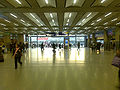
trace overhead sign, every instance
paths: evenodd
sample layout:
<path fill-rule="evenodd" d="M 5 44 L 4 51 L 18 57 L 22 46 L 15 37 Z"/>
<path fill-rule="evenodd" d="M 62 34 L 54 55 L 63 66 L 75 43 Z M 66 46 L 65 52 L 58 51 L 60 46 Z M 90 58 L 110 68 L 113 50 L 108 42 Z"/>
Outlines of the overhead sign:
<path fill-rule="evenodd" d="M 48 37 L 39 37 L 38 40 L 48 40 Z"/>

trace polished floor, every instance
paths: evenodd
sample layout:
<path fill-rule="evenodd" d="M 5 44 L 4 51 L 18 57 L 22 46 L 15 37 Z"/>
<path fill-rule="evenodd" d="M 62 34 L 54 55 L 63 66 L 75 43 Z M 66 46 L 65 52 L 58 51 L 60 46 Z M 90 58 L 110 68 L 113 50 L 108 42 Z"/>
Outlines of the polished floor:
<path fill-rule="evenodd" d="M 111 62 L 115 52 L 113 50 L 109 51 L 104 51 L 102 48 L 100 54 L 95 53 L 97 52 L 93 52 L 88 48 L 80 48 L 78 51 L 75 47 L 69 50 L 65 50 L 61 49 L 60 51 L 58 48 L 54 54 L 51 48 L 47 48 L 43 51 L 42 52 L 40 48 L 29 48 L 27 52 L 24 53 L 21 59 L 23 63 L 21 67 L 18 63 L 18 67 L 16 71 L 14 68 L 14 60 L 11 54 L 11 53 L 4 54 L 5 63 L 0 62 L 0 90 L 120 90 L 119 88 L 118 73 L 118 69 L 111 65 Z"/>

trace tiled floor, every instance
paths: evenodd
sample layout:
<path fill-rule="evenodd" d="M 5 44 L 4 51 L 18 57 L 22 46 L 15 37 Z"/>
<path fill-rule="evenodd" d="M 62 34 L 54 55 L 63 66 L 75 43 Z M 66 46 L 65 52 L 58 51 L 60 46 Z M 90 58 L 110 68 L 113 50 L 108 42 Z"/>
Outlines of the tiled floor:
<path fill-rule="evenodd" d="M 76 48 L 69 50 L 59 50 L 57 49 L 55 54 L 54 55 L 51 48 L 47 48 L 43 51 L 42 52 L 40 48 L 35 48 L 37 49 L 30 49 L 25 53 L 23 54 L 22 59 L 23 64 L 22 68 L 18 63 L 18 68 L 16 71 L 14 68 L 14 60 L 11 54 L 4 54 L 5 61 L 4 63 L 0 63 L 0 90 L 120 90 L 118 87 L 119 85 L 117 74 L 118 74 L 118 69 L 112 66 L 111 63 L 114 53 L 111 49 L 111 51 L 105 51 L 105 53 L 102 49 L 100 54 L 96 54 L 95 52 L 90 52 L 92 51 L 87 48 L 82 48 L 78 51 Z"/>

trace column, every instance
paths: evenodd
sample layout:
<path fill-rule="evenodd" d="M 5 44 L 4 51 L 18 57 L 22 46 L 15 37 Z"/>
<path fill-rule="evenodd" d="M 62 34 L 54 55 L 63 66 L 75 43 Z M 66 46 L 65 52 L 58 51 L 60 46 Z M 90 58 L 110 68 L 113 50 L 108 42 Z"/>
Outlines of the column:
<path fill-rule="evenodd" d="M 115 44 L 116 50 L 119 49 L 120 49 L 120 30 L 119 32 L 120 28 L 118 28 L 120 27 L 116 28 L 115 33 Z"/>
<path fill-rule="evenodd" d="M 92 42 L 96 43 L 95 33 L 92 33 Z"/>
<path fill-rule="evenodd" d="M 23 34 L 18 34 L 18 43 L 21 42 L 23 43 L 24 42 L 24 38 Z"/>
<path fill-rule="evenodd" d="M 87 45 L 89 48 L 91 44 L 90 35 L 88 35 Z"/>
<path fill-rule="evenodd" d="M 110 38 L 108 37 L 108 33 L 105 29 L 104 32 L 104 50 L 110 50 Z"/>

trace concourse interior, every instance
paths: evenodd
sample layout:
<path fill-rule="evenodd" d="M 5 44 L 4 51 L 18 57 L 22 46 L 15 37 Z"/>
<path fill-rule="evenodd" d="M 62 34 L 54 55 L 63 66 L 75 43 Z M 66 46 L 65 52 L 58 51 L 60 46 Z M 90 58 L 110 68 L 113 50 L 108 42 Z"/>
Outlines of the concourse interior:
<path fill-rule="evenodd" d="M 0 90 L 120 90 L 120 73 L 118 68 L 112 65 L 112 61 L 115 55 L 117 50 L 120 50 L 120 0 L 0 0 Z M 117 76 L 119 72 L 119 77 Z"/>

